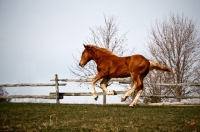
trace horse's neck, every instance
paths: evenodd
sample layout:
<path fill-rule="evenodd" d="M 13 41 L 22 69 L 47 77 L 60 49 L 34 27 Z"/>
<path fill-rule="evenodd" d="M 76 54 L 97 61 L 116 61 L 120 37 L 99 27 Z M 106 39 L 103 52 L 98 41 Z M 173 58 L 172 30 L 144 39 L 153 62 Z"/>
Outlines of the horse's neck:
<path fill-rule="evenodd" d="M 91 54 L 92 57 L 95 62 L 97 63 L 97 62 L 101 57 L 99 52 L 101 51 L 95 50 L 97 51 L 92 51 Z"/>
<path fill-rule="evenodd" d="M 97 64 L 99 60 L 103 58 L 116 57 L 117 57 L 117 56 L 110 54 L 102 52 L 102 51 L 97 50 L 92 52 L 93 53 L 92 56 L 93 59 Z"/>

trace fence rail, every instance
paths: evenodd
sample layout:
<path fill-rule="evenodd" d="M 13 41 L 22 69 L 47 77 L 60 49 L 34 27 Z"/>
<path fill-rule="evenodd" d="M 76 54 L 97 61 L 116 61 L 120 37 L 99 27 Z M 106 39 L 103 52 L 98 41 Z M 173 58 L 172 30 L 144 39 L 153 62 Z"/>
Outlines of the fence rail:
<path fill-rule="evenodd" d="M 92 78 L 87 78 L 89 79 L 57 79 L 57 81 L 67 82 L 91 82 L 92 80 Z M 120 83 L 129 83 L 133 80 L 129 77 L 127 78 L 113 78 L 109 80 L 112 81 L 116 81 Z M 56 81 L 55 79 L 51 79 L 50 81 Z"/>
<path fill-rule="evenodd" d="M 92 96 L 92 93 L 88 92 L 78 92 L 80 93 L 74 92 L 61 92 L 60 94 L 59 92 L 59 97 L 68 96 Z M 118 94 L 123 94 L 127 91 L 114 91 Z M 55 96 L 56 92 L 51 92 L 50 91 L 49 96 Z M 104 92 L 97 92 L 98 95 L 106 95 L 106 93 Z"/>
<path fill-rule="evenodd" d="M 31 83 L 27 83 L 13 84 L 0 84 L 0 87 L 38 87 L 51 86 L 55 86 L 56 92 L 56 94 L 51 96 L 47 95 L 10 95 L 4 96 L 6 95 L 1 95 L 0 98 L 33 98 L 40 99 L 38 98 L 45 99 L 56 99 L 56 103 L 59 103 L 59 99 L 63 99 L 63 95 L 62 97 L 59 97 L 59 91 L 58 86 L 64 86 L 67 84 L 65 83 L 58 83 L 58 77 L 56 73 L 55 76 L 55 83 L 33 83 L 35 84 Z"/>
<path fill-rule="evenodd" d="M 58 79 L 58 77 L 56 73 L 55 75 L 55 79 L 51 79 L 50 81 L 55 81 L 55 83 L 37 83 L 33 84 L 28 83 L 14 84 L 0 84 L 0 87 L 36 87 L 51 86 L 55 86 L 55 91 L 57 92 L 50 92 L 49 95 L 16 95 L 0 96 L 0 98 L 33 98 L 40 99 L 38 98 L 47 99 L 56 99 L 56 103 L 60 103 L 59 100 L 59 99 L 63 99 L 64 96 L 91 96 L 93 95 L 89 92 L 74 93 L 70 92 L 64 92 L 60 93 L 59 90 L 59 86 L 64 86 L 67 84 L 65 83 L 59 83 L 59 81 L 64 82 L 91 82 L 92 80 L 91 78 L 87 79 Z M 165 83 L 167 84 L 153 83 L 146 83 L 151 85 L 168 86 L 200 86 L 200 82 L 196 83 L 185 83 L 173 84 Z M 200 98 L 200 96 L 183 96 L 179 97 L 175 96 L 157 95 L 141 95 L 141 97 L 151 97 L 170 98 L 178 98 L 182 99 L 195 98 Z M 132 85 L 133 85 L 132 79 L 130 78 L 113 78 L 109 81 L 116 81 L 120 83 L 128 83 Z M 96 94 L 101 95 L 103 95 L 103 104 L 106 104 L 106 94 L 103 92 L 99 92 Z M 127 91 L 116 91 L 117 94 L 123 94 Z"/>
<path fill-rule="evenodd" d="M 159 83 L 145 83 L 148 84 L 160 86 L 200 86 L 200 82 L 194 83 L 196 82 L 191 83 L 190 82 L 186 83 L 178 83 L 174 84 L 170 83 L 161 83 L 163 84 Z"/>
<path fill-rule="evenodd" d="M 52 96 L 44 95 L 9 95 L 5 96 L 0 96 L 0 98 L 29 98 L 42 99 L 56 99 L 56 95 L 50 95 Z M 62 99 L 64 98 L 60 97 L 58 98 Z"/>
<path fill-rule="evenodd" d="M 49 86 L 56 86 L 56 84 L 54 83 L 40 83 L 32 84 L 26 83 L 23 83 L 19 84 L 0 84 L 0 87 L 25 87 L 29 86 L 32 87 L 36 87 Z M 61 86 L 65 86 L 67 84 L 62 83 L 57 85 Z"/>
<path fill-rule="evenodd" d="M 59 97 L 63 98 L 63 96 L 92 96 L 92 93 L 88 92 L 78 92 L 80 93 L 74 92 L 61 92 L 60 94 L 59 92 Z M 178 97 L 176 96 L 162 95 L 142 95 L 139 97 L 153 97 L 168 98 L 179 98 L 183 99 L 194 98 L 200 98 L 200 96 L 182 96 Z M 125 94 L 126 91 L 114 91 L 118 94 Z M 56 92 L 51 92 L 50 91 L 49 96 L 55 96 L 56 94 Z M 98 95 L 106 95 L 106 93 L 104 92 L 97 92 Z"/>

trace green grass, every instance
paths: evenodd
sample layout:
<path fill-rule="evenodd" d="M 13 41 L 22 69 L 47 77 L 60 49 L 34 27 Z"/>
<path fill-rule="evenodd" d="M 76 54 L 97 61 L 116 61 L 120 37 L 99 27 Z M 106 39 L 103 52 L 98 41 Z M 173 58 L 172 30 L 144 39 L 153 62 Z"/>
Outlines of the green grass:
<path fill-rule="evenodd" d="M 126 105 L 106 105 L 78 104 L 52 104 L 18 103 L 0 103 L 0 130 L 3 131 L 52 131 L 52 132 L 59 131 L 83 131 L 87 132 L 92 131 L 112 131 L 116 132 L 135 131 L 143 132 L 150 131 L 166 132 L 171 131 L 169 132 L 177 131 L 175 132 L 190 131 L 200 131 L 200 106 L 160 106 L 137 106 L 133 108 L 130 108 Z"/>

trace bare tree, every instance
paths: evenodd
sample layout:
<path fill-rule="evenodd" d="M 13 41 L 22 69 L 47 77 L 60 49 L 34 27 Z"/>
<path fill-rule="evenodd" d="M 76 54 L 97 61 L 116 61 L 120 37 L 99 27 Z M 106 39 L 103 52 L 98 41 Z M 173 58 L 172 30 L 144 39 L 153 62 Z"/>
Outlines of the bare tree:
<path fill-rule="evenodd" d="M 193 20 L 188 18 L 183 15 L 177 14 L 171 14 L 170 18 L 165 20 L 161 23 L 157 22 L 154 27 L 150 28 L 150 39 L 148 42 L 148 48 L 150 52 L 152 59 L 171 67 L 174 73 L 175 74 L 170 76 L 165 73 L 160 73 L 156 76 L 156 71 L 150 74 L 148 79 L 145 80 L 148 82 L 161 82 L 182 83 L 200 81 L 198 72 L 200 68 L 200 38 L 196 28 Z M 153 87 L 153 91 L 149 90 L 149 92 L 158 94 L 173 95 L 178 97 L 192 94 L 196 94 L 199 88 L 192 88 L 188 86 L 164 87 L 157 87 L 150 85 Z M 177 97 L 177 101 L 181 101 L 181 99 Z M 162 76 L 157 76 L 160 74 Z"/>
<path fill-rule="evenodd" d="M 0 88 L 0 96 L 4 96 L 8 95 L 8 92 L 4 89 L 1 87 Z M 0 102 L 10 102 L 12 100 L 9 98 L 0 98 Z"/>
<path fill-rule="evenodd" d="M 89 28 L 91 33 L 91 36 L 87 38 L 87 39 L 85 43 L 87 44 L 91 44 L 106 48 L 118 55 L 120 56 L 124 55 L 125 51 L 127 51 L 126 47 L 127 45 L 125 42 L 127 41 L 126 37 L 126 33 L 125 33 L 121 35 L 119 33 L 119 28 L 117 22 L 116 23 L 117 17 L 113 16 L 110 16 L 108 17 L 104 15 L 104 21 L 105 25 L 103 26 L 96 26 L 92 28 Z M 96 65 L 94 61 L 91 61 L 83 68 L 79 66 L 78 67 L 79 59 L 74 58 L 76 61 L 77 65 L 74 67 L 70 68 L 71 73 L 75 76 L 81 78 L 92 78 L 93 76 L 97 74 Z"/>

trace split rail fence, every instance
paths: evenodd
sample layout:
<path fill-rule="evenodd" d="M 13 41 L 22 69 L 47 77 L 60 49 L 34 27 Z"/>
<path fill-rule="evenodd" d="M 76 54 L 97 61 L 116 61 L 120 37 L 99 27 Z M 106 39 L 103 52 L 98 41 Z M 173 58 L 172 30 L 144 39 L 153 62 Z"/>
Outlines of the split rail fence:
<path fill-rule="evenodd" d="M 26 86 L 34 87 L 51 86 L 55 86 L 55 92 L 50 92 L 49 95 L 1 95 L 0 98 L 33 98 L 40 99 L 38 98 L 47 99 L 55 99 L 56 101 L 56 103 L 60 103 L 59 99 L 63 99 L 64 96 L 91 96 L 93 95 L 89 92 L 83 92 L 79 93 L 75 92 L 74 93 L 70 92 L 65 92 L 63 93 L 59 92 L 59 86 L 66 86 L 66 81 L 67 82 L 90 82 L 93 80 L 91 79 L 58 79 L 58 75 L 56 74 L 55 73 L 55 78 L 49 81 L 54 81 L 54 83 L 43 83 L 29 84 L 25 83 L 21 84 L 0 84 L 0 87 L 28 87 Z M 141 97 L 152 97 L 171 98 L 179 98 L 183 99 L 192 98 L 200 98 L 200 96 L 186 96 L 180 97 L 174 96 L 156 95 L 141 95 Z M 151 85 L 168 86 L 200 86 L 200 82 L 198 83 L 188 83 L 170 84 L 153 84 Z M 116 81 L 120 83 L 130 84 L 133 85 L 131 78 L 113 78 L 109 81 Z M 103 92 L 99 92 L 96 94 L 101 95 L 103 95 L 103 104 L 106 104 L 106 94 Z M 117 94 L 123 94 L 127 91 L 116 91 Z M 58 83 L 60 82 L 65 82 L 65 83 Z"/>

